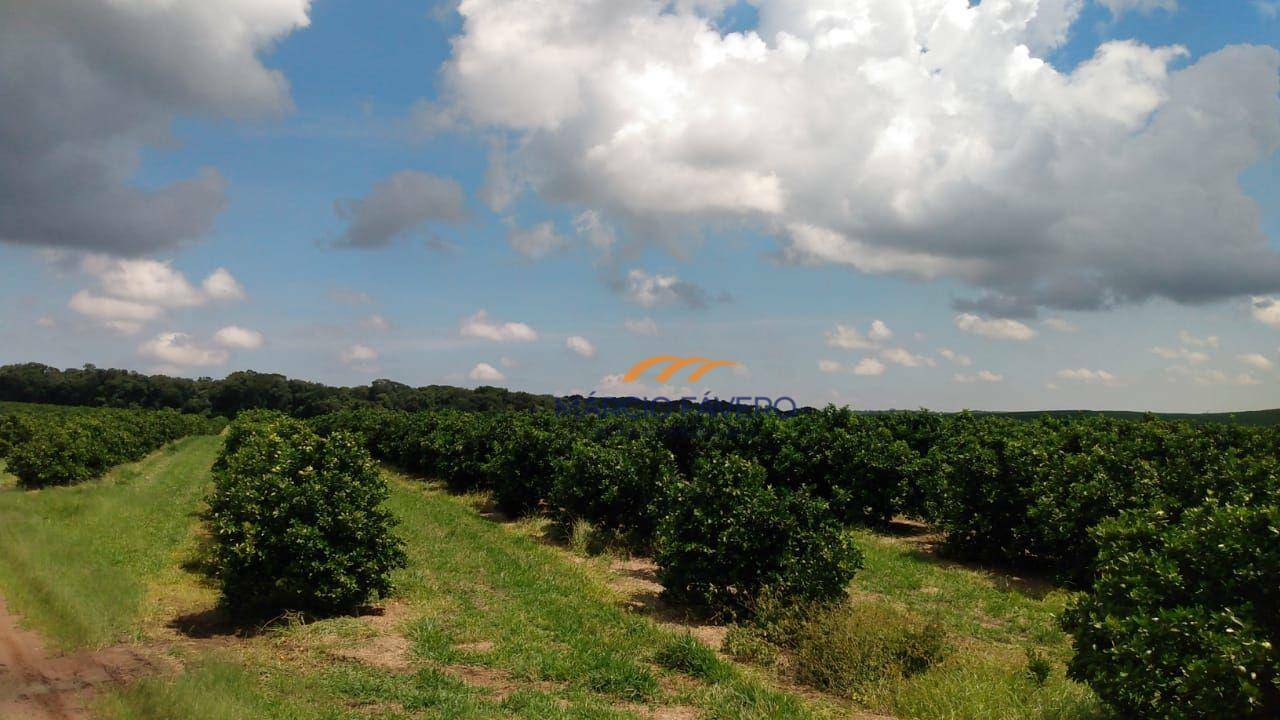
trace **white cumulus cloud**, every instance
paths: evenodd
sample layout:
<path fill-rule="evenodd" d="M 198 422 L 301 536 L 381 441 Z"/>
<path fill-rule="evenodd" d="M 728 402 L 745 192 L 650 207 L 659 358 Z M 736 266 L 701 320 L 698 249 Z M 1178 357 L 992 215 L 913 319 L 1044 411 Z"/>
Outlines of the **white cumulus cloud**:
<path fill-rule="evenodd" d="M 968 313 L 963 313 L 955 317 L 954 321 L 957 328 L 965 332 L 993 339 L 1020 341 L 1026 341 L 1036 337 L 1037 332 L 1025 324 L 1016 320 L 1001 318 L 993 318 L 987 319 Z"/>
<path fill-rule="evenodd" d="M 1236 356 L 1238 360 L 1243 363 L 1254 367 L 1261 370 L 1270 370 L 1273 366 L 1273 362 L 1265 356 L 1259 353 L 1247 353 Z"/>
<path fill-rule="evenodd" d="M 468 374 L 469 379 L 479 382 L 500 382 L 506 379 L 504 374 L 490 364 L 481 362 L 475 365 Z"/>
<path fill-rule="evenodd" d="M 1110 372 L 1103 370 L 1095 370 L 1084 368 L 1077 369 L 1062 369 L 1056 375 L 1058 379 L 1089 384 L 1098 384 L 1110 386 L 1119 385 L 1119 379 Z"/>
<path fill-rule="evenodd" d="M 1275 328 L 1280 329 L 1280 300 L 1273 297 L 1253 297 L 1251 301 L 1251 308 L 1253 317 L 1258 321 Z"/>
<path fill-rule="evenodd" d="M 261 332 L 232 325 L 225 327 L 216 332 L 213 340 L 222 347 L 244 349 L 258 349 L 264 344 L 264 338 Z"/>
<path fill-rule="evenodd" d="M 567 338 L 565 344 L 567 349 L 583 357 L 590 358 L 595 356 L 596 352 L 596 346 L 584 337 L 575 335 Z"/>
<path fill-rule="evenodd" d="M 529 342 L 537 340 L 538 336 L 537 332 L 526 323 L 491 321 L 486 310 L 479 310 L 473 315 L 463 319 L 460 330 L 461 336 L 500 342 Z"/>
<path fill-rule="evenodd" d="M 1055 331 L 1065 333 L 1074 333 L 1079 331 L 1079 326 L 1064 319 L 1059 317 L 1050 317 L 1043 320 L 1043 324 L 1047 327 Z"/>
<path fill-rule="evenodd" d="M 855 365 L 852 372 L 856 375 L 863 376 L 876 376 L 883 375 L 886 369 L 885 364 L 874 358 L 864 358 Z"/>
<path fill-rule="evenodd" d="M 1179 341 L 1185 346 L 1191 347 L 1212 348 L 1218 348 L 1220 344 L 1220 339 L 1216 336 L 1211 335 L 1204 337 L 1198 337 L 1186 330 L 1179 331 Z"/>
<path fill-rule="evenodd" d="M 343 364 L 352 365 L 366 365 L 377 361 L 380 356 L 379 352 L 375 349 L 369 346 L 361 344 L 354 344 L 341 351 L 339 358 Z"/>
<path fill-rule="evenodd" d="M 981 370 L 975 374 L 971 375 L 958 373 L 953 376 L 954 381 L 959 383 L 968 384 L 979 382 L 994 383 L 1002 382 L 1004 379 L 1004 375 L 985 370 Z"/>
<path fill-rule="evenodd" d="M 169 332 L 160 334 L 139 346 L 139 352 L 142 356 L 175 366 L 213 366 L 225 364 L 229 356 L 226 350 L 201 347 L 194 342 L 190 335 L 178 332 Z"/>
<path fill-rule="evenodd" d="M 1166 359 L 1183 361 L 1193 365 L 1197 365 L 1202 364 L 1210 359 L 1209 355 L 1203 352 L 1194 350 L 1184 347 L 1173 348 L 1160 346 L 1151 347 L 1150 351 L 1160 357 Z"/>
<path fill-rule="evenodd" d="M 738 221 L 777 235 L 786 262 L 839 264 L 862 272 L 956 279 L 977 289 L 986 312 L 1008 318 L 1041 306 L 1083 311 L 1160 297 L 1187 303 L 1280 292 L 1280 258 L 1262 228 L 1259 207 L 1240 187 L 1239 175 L 1280 149 L 1280 51 L 1263 45 L 1227 47 L 1189 61 L 1183 47 L 1151 47 L 1132 40 L 1107 41 L 1067 72 L 1046 60 L 1080 15 L 1081 0 L 861 0 L 759 0 L 757 29 L 722 33 L 718 17 L 731 3 L 582 0 L 550 6 L 534 0 L 463 0 L 456 5 L 463 22 L 444 72 L 445 113 L 463 123 L 508 133 L 513 186 L 574 207 L 588 207 L 635 242 L 654 241 L 683 256 L 700 230 Z M 1170 6 L 1169 0 L 1105 0 L 1115 13 Z M 1185 163 L 1185 148 L 1196 148 L 1196 163 Z"/>
<path fill-rule="evenodd" d="M 930 358 L 912 353 L 904 348 L 887 348 L 880 351 L 880 356 L 884 361 L 910 368 L 926 366 L 932 367 L 936 365 L 936 361 Z"/>
<path fill-rule="evenodd" d="M 161 317 L 167 310 L 199 306 L 215 301 L 243 300 L 245 294 L 240 284 L 225 268 L 219 268 L 209 275 L 197 289 L 182 272 L 175 269 L 167 262 L 143 259 L 114 259 L 99 255 L 88 255 L 80 263 L 81 271 L 97 279 L 98 290 L 85 289 L 73 294 L 68 306 L 76 312 L 99 320 L 112 329 L 129 334 L 139 331 L 143 323 Z"/>
<path fill-rule="evenodd" d="M 949 348 L 940 348 L 938 351 L 939 355 L 957 365 L 964 367 L 972 366 L 972 359 L 968 356 L 956 352 Z"/>

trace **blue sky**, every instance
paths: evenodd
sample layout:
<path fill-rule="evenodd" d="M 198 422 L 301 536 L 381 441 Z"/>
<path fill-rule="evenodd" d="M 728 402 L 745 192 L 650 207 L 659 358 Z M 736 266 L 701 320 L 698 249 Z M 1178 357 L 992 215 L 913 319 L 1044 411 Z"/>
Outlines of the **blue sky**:
<path fill-rule="evenodd" d="M 92 14 L 0 11 L 0 33 L 38 32 L 99 62 L 74 67 L 82 102 L 50 74 L 5 62 L 1 87 L 18 100 L 0 137 L 17 160 L 0 158 L 0 188 L 18 219 L 0 224 L 0 362 L 86 363 L 200 377 L 249 368 L 345 385 L 386 377 L 412 384 L 497 385 L 535 392 L 793 397 L 808 404 L 955 409 L 1103 408 L 1196 411 L 1280 407 L 1280 277 L 1271 268 L 1280 250 L 1280 114 L 1274 57 L 1264 51 L 1214 56 L 1230 46 L 1280 46 L 1275 4 L 1150 1 L 988 0 L 971 9 L 952 3 L 947 28 L 942 0 L 911 2 L 910 18 L 881 0 L 837 4 L 800 0 L 670 7 L 628 0 L 600 16 L 589 2 L 566 4 L 555 28 L 520 0 L 468 0 L 459 7 L 411 1 L 269 0 L 248 23 L 225 28 L 198 9 L 124 11 L 105 3 Z M 36 170 L 59 167 L 66 147 L 83 152 L 108 180 L 145 198 L 135 210 L 49 186 Z M 656 353 L 739 361 L 696 384 L 619 384 L 616 374 Z M 165 66 L 165 45 L 137 47 L 167 33 L 222 38 L 232 50 L 201 60 L 200 45 Z M 932 73 L 954 93 L 914 89 L 929 73 L 852 86 L 923 56 L 939 56 Z M 151 213 L 161 196 L 210 167 L 222 181 L 183 198 L 173 213 Z M 825 103 L 801 111 L 772 101 L 798 84 Z M 94 231 L 94 218 L 115 216 L 142 241 Z M 683 52 L 710 45 L 719 67 L 691 69 Z M 118 22 L 116 35 L 83 48 L 84 28 Z M 891 44 L 898 23 L 914 29 L 915 51 Z M 1124 62 L 1096 63 L 1113 41 L 1124 41 Z M 785 55 L 786 37 L 806 45 L 804 62 Z M 641 43 L 615 40 L 638 27 L 649 33 Z M 518 189 L 504 202 L 492 191 L 504 182 Z M 201 285 L 219 267 L 234 280 Z M 719 31 L 695 45 L 698 28 Z M 1204 113 L 1239 100 L 1239 110 Z"/>

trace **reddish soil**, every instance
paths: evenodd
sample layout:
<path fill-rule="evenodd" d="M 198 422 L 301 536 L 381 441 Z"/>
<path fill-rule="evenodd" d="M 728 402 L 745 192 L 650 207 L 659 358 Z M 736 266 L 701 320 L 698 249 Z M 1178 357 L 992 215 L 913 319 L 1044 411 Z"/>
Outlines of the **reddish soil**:
<path fill-rule="evenodd" d="M 123 683 L 158 670 L 153 661 L 136 648 L 120 646 L 69 655 L 55 655 L 47 651 L 42 640 L 36 633 L 22 629 L 0 598 L 0 718 L 7 720 L 74 720 L 87 717 L 87 703 L 95 691 L 102 686 Z"/>

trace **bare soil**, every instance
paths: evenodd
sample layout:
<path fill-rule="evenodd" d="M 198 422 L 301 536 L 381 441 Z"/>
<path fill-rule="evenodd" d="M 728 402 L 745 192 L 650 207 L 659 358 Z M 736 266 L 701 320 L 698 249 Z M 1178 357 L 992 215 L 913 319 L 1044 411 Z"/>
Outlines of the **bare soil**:
<path fill-rule="evenodd" d="M 160 671 L 162 661 L 142 647 L 123 645 L 65 655 L 49 652 L 38 634 L 22 628 L 0 598 L 0 718 L 7 720 L 72 720 L 88 717 L 87 704 L 98 689 L 109 685 L 126 683 L 139 677 Z"/>

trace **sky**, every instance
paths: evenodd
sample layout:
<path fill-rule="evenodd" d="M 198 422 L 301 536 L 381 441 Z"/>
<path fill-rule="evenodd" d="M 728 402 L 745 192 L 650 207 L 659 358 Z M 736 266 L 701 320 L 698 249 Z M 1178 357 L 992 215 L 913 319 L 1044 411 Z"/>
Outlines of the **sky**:
<path fill-rule="evenodd" d="M 538 0 L 44 0 L 0 0 L 0 361 L 119 367 L 195 378 L 251 369 L 347 386 L 385 377 L 410 384 L 488 385 L 555 394 L 781 398 L 859 408 L 1233 410 L 1280 408 L 1280 2 L 1185 0 Z M 628 382 L 628 368 L 656 355 L 729 361 L 691 381 L 692 364 L 659 381 L 662 365 Z"/>

